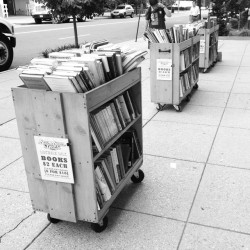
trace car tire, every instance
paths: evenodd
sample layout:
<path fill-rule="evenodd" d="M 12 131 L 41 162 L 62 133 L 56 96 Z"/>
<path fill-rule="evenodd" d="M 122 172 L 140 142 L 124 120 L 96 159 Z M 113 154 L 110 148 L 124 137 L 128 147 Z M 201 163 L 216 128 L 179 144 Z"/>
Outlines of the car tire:
<path fill-rule="evenodd" d="M 123 18 L 126 18 L 126 13 L 124 13 L 123 16 Z"/>
<path fill-rule="evenodd" d="M 39 18 L 35 18 L 35 23 L 37 24 L 41 24 L 42 23 L 42 19 Z"/>
<path fill-rule="evenodd" d="M 113 15 L 110 16 L 113 18 L 115 18 L 115 16 Z"/>
<path fill-rule="evenodd" d="M 11 65 L 13 60 L 13 49 L 11 45 L 10 40 L 4 35 L 0 34 L 0 71 L 8 70 Z"/>
<path fill-rule="evenodd" d="M 131 18 L 135 17 L 134 16 L 134 13 L 131 13 Z"/>

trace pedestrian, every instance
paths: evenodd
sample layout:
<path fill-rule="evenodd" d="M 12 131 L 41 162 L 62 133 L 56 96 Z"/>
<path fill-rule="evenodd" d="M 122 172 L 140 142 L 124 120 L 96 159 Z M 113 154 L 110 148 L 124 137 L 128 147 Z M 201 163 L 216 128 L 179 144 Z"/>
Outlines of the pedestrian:
<path fill-rule="evenodd" d="M 159 0 L 149 0 L 149 3 L 150 5 L 147 10 L 145 14 L 146 24 L 145 31 L 145 33 L 148 28 L 161 29 L 166 29 L 165 20 L 165 14 L 167 17 L 171 17 L 171 11 L 169 11 L 165 5 L 161 3 L 159 3 Z M 150 48 L 150 43 L 148 40 L 148 48 Z"/>
<path fill-rule="evenodd" d="M 193 1 L 192 4 L 192 6 L 190 10 L 189 22 L 191 23 L 199 20 L 200 10 L 196 3 L 196 1 Z"/>
<path fill-rule="evenodd" d="M 146 24 L 146 30 L 149 26 L 149 28 L 162 29 L 166 29 L 165 20 L 165 14 L 167 17 L 171 17 L 171 11 L 169 11 L 165 5 L 161 3 L 160 4 L 158 0 L 149 0 L 149 3 L 150 5 L 145 14 Z"/>
<path fill-rule="evenodd" d="M 247 25 L 247 29 L 250 29 L 250 8 L 248 8 L 248 12 Z"/>

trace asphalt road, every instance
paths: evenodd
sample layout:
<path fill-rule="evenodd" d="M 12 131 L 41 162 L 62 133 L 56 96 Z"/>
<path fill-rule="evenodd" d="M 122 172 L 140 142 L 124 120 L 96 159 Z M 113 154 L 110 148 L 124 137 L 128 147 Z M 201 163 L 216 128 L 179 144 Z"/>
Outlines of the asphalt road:
<path fill-rule="evenodd" d="M 18 25 L 15 27 L 15 31 L 17 39 L 17 45 L 14 51 L 14 59 L 11 68 L 16 68 L 16 67 L 28 64 L 32 58 L 39 56 L 45 49 L 53 49 L 66 44 L 74 44 L 74 38 L 73 23 L 59 24 L 53 24 L 49 22 L 46 22 L 39 25 L 37 24 Z M 106 39 L 110 42 L 115 43 L 123 42 L 135 39 L 138 25 L 139 23 L 138 38 L 141 38 L 145 28 L 145 17 L 123 18 L 118 18 L 112 19 L 106 16 L 107 17 L 100 17 L 84 22 L 77 23 L 77 27 L 79 43 L 87 42 L 95 40 Z M 171 26 L 175 23 L 186 23 L 188 20 L 187 14 L 181 15 L 174 15 L 166 21 L 167 25 Z"/>

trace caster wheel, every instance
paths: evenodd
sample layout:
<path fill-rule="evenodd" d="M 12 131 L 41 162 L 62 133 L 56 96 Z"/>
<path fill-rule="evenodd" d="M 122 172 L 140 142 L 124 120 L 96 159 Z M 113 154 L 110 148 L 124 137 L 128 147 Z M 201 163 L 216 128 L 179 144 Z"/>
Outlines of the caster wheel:
<path fill-rule="evenodd" d="M 198 85 L 197 83 L 196 83 L 193 88 L 194 89 L 196 89 L 197 90 L 199 86 Z"/>
<path fill-rule="evenodd" d="M 189 93 L 186 97 L 186 101 L 189 102 L 191 99 L 191 95 Z"/>
<path fill-rule="evenodd" d="M 182 110 L 181 106 L 179 105 L 173 105 L 175 109 L 177 112 L 181 112 Z"/>
<path fill-rule="evenodd" d="M 158 111 L 162 111 L 165 105 L 158 104 L 158 107 L 156 108 Z"/>
<path fill-rule="evenodd" d="M 51 214 L 47 214 L 47 217 L 48 221 L 54 224 L 58 223 L 59 221 L 60 223 L 60 220 L 55 218 L 53 218 L 49 215 Z"/>
<path fill-rule="evenodd" d="M 99 233 L 103 231 L 107 228 L 108 222 L 108 218 L 106 215 L 100 223 L 92 223 L 91 226 L 92 230 L 96 232 L 97 233 Z"/>
<path fill-rule="evenodd" d="M 144 178 L 144 172 L 143 171 L 139 169 L 139 170 L 135 172 L 133 176 L 131 177 L 131 181 L 134 183 L 138 183 L 142 182 L 142 181 Z"/>

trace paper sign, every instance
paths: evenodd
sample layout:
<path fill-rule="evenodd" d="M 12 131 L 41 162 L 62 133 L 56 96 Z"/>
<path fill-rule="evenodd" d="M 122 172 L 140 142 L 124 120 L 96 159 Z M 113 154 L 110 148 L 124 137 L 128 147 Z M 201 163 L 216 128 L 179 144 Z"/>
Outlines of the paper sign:
<path fill-rule="evenodd" d="M 58 138 L 50 137 L 34 136 L 35 143 L 41 174 L 41 179 L 45 180 L 68 183 L 74 183 L 71 159 L 70 152 L 68 144 L 68 138 Z"/>
<path fill-rule="evenodd" d="M 172 60 L 170 59 L 157 59 L 156 71 L 157 73 L 157 80 L 172 80 Z"/>
<path fill-rule="evenodd" d="M 200 53 L 205 53 L 205 40 L 200 40 Z"/>

